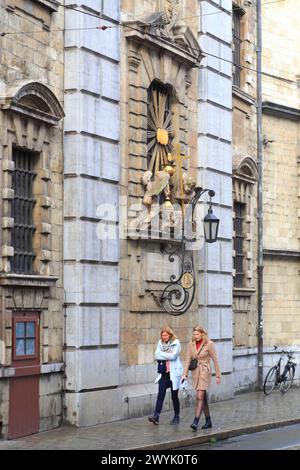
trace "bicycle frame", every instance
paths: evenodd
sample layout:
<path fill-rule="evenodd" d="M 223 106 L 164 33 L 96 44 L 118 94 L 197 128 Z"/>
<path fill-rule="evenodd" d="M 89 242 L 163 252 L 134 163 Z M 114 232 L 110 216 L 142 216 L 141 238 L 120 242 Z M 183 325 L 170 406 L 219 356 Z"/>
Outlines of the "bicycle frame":
<path fill-rule="evenodd" d="M 276 365 L 276 385 L 281 384 L 285 380 L 287 372 L 291 369 L 293 369 L 293 375 L 295 372 L 296 364 L 290 359 L 292 359 L 292 355 L 291 354 L 286 352 L 287 351 L 281 351 L 280 356 Z M 280 373 L 281 365 L 281 363 L 283 359 L 285 354 L 288 354 L 288 359 L 284 367 L 284 369 L 282 373 Z"/>
<path fill-rule="evenodd" d="M 279 388 L 282 393 L 286 393 L 289 389 L 293 382 L 294 376 L 295 375 L 296 363 L 292 361 L 294 360 L 293 353 L 294 352 L 282 350 L 277 352 L 281 354 L 276 364 L 270 368 L 266 376 L 264 383 L 264 393 L 268 396 L 277 385 Z M 286 354 L 287 356 L 287 360 L 285 363 L 282 373 L 281 372 L 281 366 L 283 359 Z M 274 346 L 274 349 L 277 350 L 277 346 Z"/>

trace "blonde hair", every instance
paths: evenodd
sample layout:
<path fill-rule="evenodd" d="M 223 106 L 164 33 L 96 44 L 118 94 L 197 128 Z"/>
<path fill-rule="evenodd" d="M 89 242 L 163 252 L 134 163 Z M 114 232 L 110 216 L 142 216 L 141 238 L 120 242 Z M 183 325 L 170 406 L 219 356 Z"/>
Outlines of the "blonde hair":
<path fill-rule="evenodd" d="M 203 336 L 204 343 L 207 343 L 209 340 L 208 333 L 200 326 L 196 326 L 193 328 L 193 332 L 197 331 L 198 332 L 202 334 Z M 194 337 L 193 336 L 192 341 L 195 341 Z"/>
<path fill-rule="evenodd" d="M 177 340 L 177 338 L 173 331 L 169 326 L 164 326 L 166 327 L 162 327 L 161 330 L 160 334 L 160 338 L 162 338 L 162 334 L 165 332 L 170 336 L 170 340 L 171 342 L 175 340 L 176 338 Z"/>

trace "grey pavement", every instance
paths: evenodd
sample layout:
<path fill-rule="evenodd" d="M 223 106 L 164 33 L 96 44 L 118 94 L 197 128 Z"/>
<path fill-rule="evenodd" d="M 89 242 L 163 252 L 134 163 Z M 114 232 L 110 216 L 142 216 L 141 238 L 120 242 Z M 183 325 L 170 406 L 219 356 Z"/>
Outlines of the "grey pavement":
<path fill-rule="evenodd" d="M 188 408 L 182 409 L 180 426 L 170 426 L 169 422 L 173 415 L 172 412 L 161 413 L 160 425 L 155 426 L 144 417 L 110 423 L 84 428 L 77 428 L 66 426 L 53 430 L 9 441 L 0 441 L 0 450 L 6 449 L 17 450 L 47 450 L 122 450 L 137 449 L 154 450 L 173 449 L 237 436 L 293 424 L 300 423 L 300 388 L 294 388 L 284 395 L 277 391 L 267 397 L 261 392 L 250 393 L 239 395 L 230 400 L 210 404 L 213 426 L 212 430 L 199 430 L 195 433 L 189 428 L 194 416 L 194 408 Z M 201 417 L 200 428 L 205 418 Z"/>

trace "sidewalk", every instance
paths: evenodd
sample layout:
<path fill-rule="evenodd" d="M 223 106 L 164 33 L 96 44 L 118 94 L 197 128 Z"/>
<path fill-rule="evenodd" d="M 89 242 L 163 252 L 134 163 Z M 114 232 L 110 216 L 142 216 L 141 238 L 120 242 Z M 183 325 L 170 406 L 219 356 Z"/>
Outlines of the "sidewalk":
<path fill-rule="evenodd" d="M 170 412 L 162 413 L 159 426 L 154 425 L 148 421 L 146 417 L 133 419 L 83 428 L 76 428 L 68 426 L 11 441 L 0 441 L 0 450 L 35 450 L 39 449 L 60 450 L 66 449 L 75 450 L 121 450 L 138 449 L 157 450 L 176 448 L 199 443 L 207 442 L 213 438 L 217 440 L 262 430 L 300 422 L 300 388 L 293 388 L 286 395 L 282 395 L 276 390 L 271 396 L 265 397 L 263 393 L 258 392 L 239 395 L 230 400 L 210 404 L 213 426 L 211 430 L 204 431 L 200 429 L 195 433 L 189 428 L 194 416 L 194 408 L 182 409 L 181 422 L 179 426 L 170 426 L 169 422 L 174 414 Z M 200 427 L 205 422 L 202 415 Z"/>

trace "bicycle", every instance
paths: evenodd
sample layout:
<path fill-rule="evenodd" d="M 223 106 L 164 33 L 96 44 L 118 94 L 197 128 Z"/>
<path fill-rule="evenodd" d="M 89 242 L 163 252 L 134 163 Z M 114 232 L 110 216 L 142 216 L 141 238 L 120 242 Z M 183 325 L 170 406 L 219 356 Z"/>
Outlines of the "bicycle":
<path fill-rule="evenodd" d="M 276 386 L 279 386 L 279 389 L 282 394 L 286 393 L 290 388 L 293 382 L 295 374 L 296 364 L 293 360 L 294 358 L 294 353 L 291 351 L 287 351 L 281 350 L 279 359 L 276 365 L 271 368 L 268 372 L 264 382 L 263 390 L 265 395 L 270 395 Z M 281 363 L 285 353 L 288 357 L 287 361 L 282 374 L 280 373 Z M 275 345 L 274 348 L 276 350 L 279 348 Z"/>

